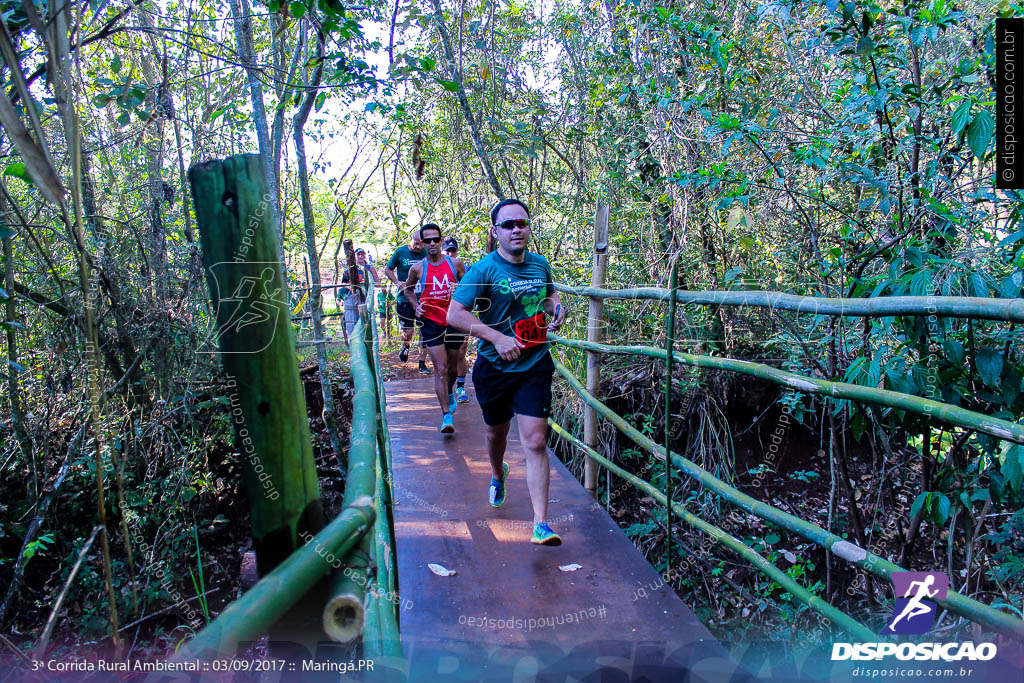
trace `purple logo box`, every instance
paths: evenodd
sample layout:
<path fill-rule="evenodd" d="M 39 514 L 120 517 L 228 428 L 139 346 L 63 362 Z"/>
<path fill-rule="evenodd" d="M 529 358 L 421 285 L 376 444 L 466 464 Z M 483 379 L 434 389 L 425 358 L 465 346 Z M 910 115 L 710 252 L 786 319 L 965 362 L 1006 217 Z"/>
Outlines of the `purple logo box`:
<path fill-rule="evenodd" d="M 892 615 L 886 627 L 882 630 L 882 634 L 901 634 L 908 635 L 925 633 L 933 627 L 937 611 L 936 600 L 944 599 L 948 593 L 949 582 L 947 574 L 942 572 L 895 572 L 890 577 L 894 585 L 895 602 Z"/>

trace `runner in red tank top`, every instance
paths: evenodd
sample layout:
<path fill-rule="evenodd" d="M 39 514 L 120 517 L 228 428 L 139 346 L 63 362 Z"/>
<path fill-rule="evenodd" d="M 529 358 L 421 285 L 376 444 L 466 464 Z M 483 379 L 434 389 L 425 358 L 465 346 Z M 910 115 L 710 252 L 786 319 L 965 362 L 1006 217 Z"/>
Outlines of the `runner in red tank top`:
<path fill-rule="evenodd" d="M 450 257 L 444 256 L 442 261 L 438 264 L 434 264 L 427 261 L 421 265 L 425 271 L 421 277 L 422 281 L 416 286 L 416 292 L 422 305 L 422 317 L 442 326 L 446 324 L 447 312 L 452 295 L 457 284 L 456 268 Z"/>
<path fill-rule="evenodd" d="M 426 346 L 435 369 L 434 380 L 435 389 L 443 414 L 440 430 L 443 434 L 454 432 L 453 416 L 457 406 L 454 392 L 460 348 L 465 340 L 465 334 L 446 324 L 447 310 L 458 281 L 465 275 L 465 268 L 461 260 L 443 255 L 441 248 L 442 234 L 439 226 L 430 222 L 419 230 L 428 255 L 410 268 L 404 296 L 413 304 L 417 315 L 422 318 L 421 338 Z"/>

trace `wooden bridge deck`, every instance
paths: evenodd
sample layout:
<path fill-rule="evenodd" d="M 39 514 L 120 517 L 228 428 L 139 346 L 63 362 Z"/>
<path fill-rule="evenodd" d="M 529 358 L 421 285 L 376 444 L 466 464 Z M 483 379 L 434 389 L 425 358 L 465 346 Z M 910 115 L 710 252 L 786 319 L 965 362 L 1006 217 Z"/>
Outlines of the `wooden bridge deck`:
<path fill-rule="evenodd" d="M 490 473 L 484 445 L 484 424 L 470 386 L 471 402 L 458 406 L 454 435 L 439 434 L 440 412 L 430 378 L 386 382 L 387 412 L 393 449 L 394 491 L 399 584 L 402 597 L 401 636 L 410 667 L 410 680 L 507 680 L 548 670 L 582 678 L 600 667 L 618 668 L 631 679 L 677 681 L 688 671 L 711 680 L 729 679 L 737 669 L 721 646 L 645 560 L 602 507 L 597 506 L 576 480 L 552 454 L 549 519 L 565 542 L 558 548 L 530 545 L 532 513 L 514 420 L 506 460 L 510 465 L 506 505 L 495 510 L 486 500 Z M 458 573 L 441 578 L 428 570 L 427 563 L 436 563 Z M 561 571 L 559 566 L 581 564 L 577 571 Z"/>

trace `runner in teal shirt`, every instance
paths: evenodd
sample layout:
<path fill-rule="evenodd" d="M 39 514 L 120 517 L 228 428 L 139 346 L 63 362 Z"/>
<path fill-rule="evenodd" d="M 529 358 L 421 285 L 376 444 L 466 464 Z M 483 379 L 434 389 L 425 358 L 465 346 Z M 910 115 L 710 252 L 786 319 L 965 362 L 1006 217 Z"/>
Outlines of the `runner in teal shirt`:
<path fill-rule="evenodd" d="M 552 283 L 550 266 L 542 256 L 525 251 L 531 228 L 527 205 L 516 198 L 497 202 L 491 211 L 491 235 L 499 244 L 499 248 L 471 267 L 457 287 L 448 309 L 447 324 L 480 338 L 479 354 L 473 370 L 473 385 L 486 427 L 486 440 L 492 475 L 488 495 L 490 506 L 499 508 L 506 500 L 506 482 L 510 469 L 504 459 L 511 419 L 516 416 L 520 442 L 525 456 L 527 480 L 533 511 L 534 528 L 531 543 L 549 546 L 560 545 L 563 539 L 546 524 L 550 469 L 546 446 L 547 420 L 550 415 L 553 364 L 546 342 L 548 327 L 557 330 L 565 320 L 566 312 Z"/>
<path fill-rule="evenodd" d="M 509 361 L 502 359 L 492 342 L 482 338 L 477 351 L 497 369 L 503 372 L 521 372 L 530 369 L 547 355 L 548 343 L 528 337 L 546 336 L 543 308 L 543 302 L 554 293 L 550 267 L 546 259 L 538 254 L 525 252 L 522 264 L 508 261 L 496 250 L 471 266 L 453 295 L 453 299 L 471 310 L 477 308 L 479 321 L 509 337 L 516 337 L 530 346 L 520 351 L 519 358 Z"/>
<path fill-rule="evenodd" d="M 399 361 L 407 362 L 414 331 L 420 325 L 412 306 L 404 296 L 403 289 L 412 265 L 426 256 L 420 236 L 419 228 L 410 234 L 409 243 L 396 250 L 388 261 L 383 273 L 397 288 L 396 312 L 403 341 L 403 345 L 399 353 Z M 425 363 L 427 352 L 421 340 L 420 349 L 419 372 L 428 376 L 431 372 Z"/>

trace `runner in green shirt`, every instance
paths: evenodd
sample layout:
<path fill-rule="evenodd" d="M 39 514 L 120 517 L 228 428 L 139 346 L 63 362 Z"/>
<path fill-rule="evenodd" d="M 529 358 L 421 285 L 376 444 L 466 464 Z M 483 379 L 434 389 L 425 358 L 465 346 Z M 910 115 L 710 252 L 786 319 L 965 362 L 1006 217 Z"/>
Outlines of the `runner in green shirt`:
<path fill-rule="evenodd" d="M 380 325 L 386 336 L 391 338 L 390 321 L 390 312 L 391 306 L 395 299 L 390 288 L 386 285 L 382 285 L 377 294 L 378 313 L 380 318 Z"/>
<path fill-rule="evenodd" d="M 409 350 L 415 328 L 422 326 L 412 306 L 403 293 L 409 270 L 413 264 L 426 256 L 420 236 L 419 228 L 411 233 L 408 245 L 402 246 L 393 253 L 384 270 L 384 274 L 398 289 L 396 311 L 403 339 L 403 346 L 399 353 L 399 360 L 404 363 L 408 360 Z M 428 376 L 431 372 L 425 362 L 427 354 L 426 348 L 421 339 L 420 346 L 419 372 Z"/>
<path fill-rule="evenodd" d="M 491 212 L 492 233 L 499 247 L 470 268 L 454 293 L 447 316 L 447 323 L 480 338 L 478 357 L 473 370 L 473 385 L 487 428 L 486 436 L 492 473 L 488 500 L 493 507 L 502 506 L 506 496 L 505 483 L 509 469 L 504 459 L 511 418 L 515 414 L 526 461 L 526 477 L 533 509 L 534 530 L 531 543 L 559 546 L 561 539 L 546 523 L 550 472 L 546 445 L 547 421 L 550 412 L 553 365 L 547 347 L 547 329 L 559 329 L 568 314 L 553 286 L 550 267 L 544 257 L 525 251 L 531 231 L 527 205 L 517 199 L 506 199 L 496 204 Z"/>

